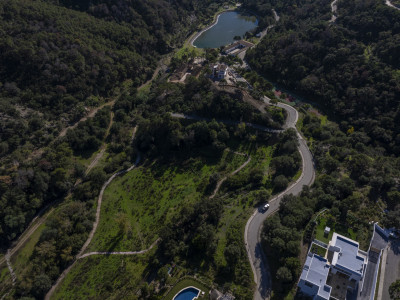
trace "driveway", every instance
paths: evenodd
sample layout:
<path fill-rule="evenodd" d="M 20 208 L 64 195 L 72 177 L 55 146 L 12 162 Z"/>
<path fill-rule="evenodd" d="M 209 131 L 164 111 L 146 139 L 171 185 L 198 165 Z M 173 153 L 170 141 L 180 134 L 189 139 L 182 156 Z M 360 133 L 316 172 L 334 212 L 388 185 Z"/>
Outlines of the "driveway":
<path fill-rule="evenodd" d="M 379 252 L 387 246 L 387 240 L 379 231 L 375 230 L 371 242 L 370 248 L 368 252 L 368 262 L 366 270 L 364 276 L 363 288 L 361 292 L 358 297 L 359 300 L 369 300 L 371 297 L 371 292 L 375 290 L 374 287 L 374 282 L 376 271 L 379 265 Z M 387 298 L 382 298 L 385 299 Z"/>
<path fill-rule="evenodd" d="M 387 249 L 387 255 L 385 271 L 384 277 L 384 281 L 382 295 L 382 300 L 390 299 L 389 294 L 389 287 L 392 283 L 400 278 L 400 240 L 394 240 L 389 243 L 389 247 Z"/>

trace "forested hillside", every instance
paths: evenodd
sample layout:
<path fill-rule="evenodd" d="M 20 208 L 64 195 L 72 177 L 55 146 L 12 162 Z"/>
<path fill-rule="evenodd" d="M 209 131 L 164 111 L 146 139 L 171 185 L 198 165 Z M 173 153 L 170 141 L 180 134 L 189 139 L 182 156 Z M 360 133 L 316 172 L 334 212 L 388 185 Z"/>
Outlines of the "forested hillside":
<path fill-rule="evenodd" d="M 49 149 L 43 148 L 54 142 L 63 128 L 75 123 L 92 109 L 118 96 L 123 82 L 127 81 L 130 86 L 137 87 L 151 77 L 161 55 L 178 46 L 193 29 L 200 25 L 204 18 L 211 18 L 218 5 L 218 1 L 185 2 L 153 1 L 49 1 L 7 0 L 0 3 L 0 155 L 1 162 L 0 173 L 0 246 L 4 247 L 21 233 L 37 211 L 47 203 L 64 196 L 76 178 L 73 171 L 57 171 L 57 167 L 69 169 L 61 162 L 71 155 L 60 153 L 67 150 L 56 146 L 64 140 L 59 141 Z M 96 150 L 104 132 L 93 132 L 89 131 L 79 137 L 67 135 L 74 150 Z M 47 154 L 56 151 L 58 160 Z"/>
<path fill-rule="evenodd" d="M 173 1 L 157 0 L 149 0 L 145 1 L 135 0 L 96 0 L 92 1 L 86 0 L 47 0 L 45 1 L 72 9 L 86 12 L 94 17 L 123 24 L 128 24 L 139 30 L 145 36 L 150 36 L 152 41 L 152 46 L 160 53 L 166 53 L 174 48 L 191 32 L 205 19 L 210 19 L 218 8 L 218 4 L 224 2 L 219 0 L 216 1 L 210 0 L 203 1 L 199 0 L 192 1 L 184 0 Z"/>
<path fill-rule="evenodd" d="M 249 7 L 259 8 L 276 6 L 282 8 L 279 12 L 282 17 L 275 27 L 253 51 L 249 51 L 247 57 L 253 67 L 270 79 L 284 85 L 330 109 L 333 117 L 349 128 L 354 125 L 355 130 L 365 132 L 370 138 L 369 142 L 387 153 L 400 154 L 400 112 L 399 108 L 400 90 L 399 58 L 400 12 L 385 5 L 383 1 L 339 1 L 337 21 L 328 23 L 331 15 L 329 1 L 321 1 L 302 1 L 296 5 L 290 5 L 285 1 L 283 6 L 282 1 L 244 1 Z"/>
<path fill-rule="evenodd" d="M 330 121 L 305 102 L 296 103 L 302 116 L 298 125 L 307 139 L 314 158 L 317 173 L 315 182 L 312 187 L 304 189 L 299 197 L 286 196 L 280 206 L 279 213 L 266 220 L 262 234 L 263 246 L 271 267 L 274 299 L 293 298 L 305 255 L 305 251 L 316 236 L 316 214 L 326 209 L 330 227 L 336 223 L 336 231 L 359 241 L 362 248 L 367 249 L 371 238 L 371 222 L 377 220 L 387 228 L 400 226 L 399 166 L 400 142 L 400 83 L 399 62 L 400 12 L 379 0 L 359 1 L 338 1 L 337 20 L 332 19 L 331 2 L 323 0 L 311 1 L 248 0 L 243 3 L 253 10 L 267 11 L 275 7 L 281 18 L 258 46 L 247 52 L 247 58 L 253 68 L 268 79 L 307 99 L 312 105 L 329 116 Z M 300 292 L 295 299 L 303 299 Z M 272 22 L 268 16 L 265 22 Z"/>

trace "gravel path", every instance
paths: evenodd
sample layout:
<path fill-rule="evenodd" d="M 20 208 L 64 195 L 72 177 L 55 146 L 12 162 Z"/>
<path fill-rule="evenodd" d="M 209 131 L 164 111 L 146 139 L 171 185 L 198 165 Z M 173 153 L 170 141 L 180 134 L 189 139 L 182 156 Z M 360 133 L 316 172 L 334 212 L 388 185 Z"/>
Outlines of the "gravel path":
<path fill-rule="evenodd" d="M 219 181 L 218 182 L 215 188 L 213 194 L 208 198 L 210 199 L 214 198 L 219 190 L 224 181 L 229 177 L 227 176 L 226 176 Z M 230 172 L 229 176 L 232 176 L 236 174 L 240 171 L 251 161 L 251 157 L 249 156 L 248 160 L 245 162 L 235 170 L 231 173 Z M 244 153 L 234 152 L 236 154 L 244 156 L 248 156 Z"/>
<path fill-rule="evenodd" d="M 105 141 L 107 138 L 112 125 L 113 125 L 113 120 L 114 114 L 112 111 L 111 114 L 110 122 L 105 135 L 104 140 L 99 152 L 89 165 L 86 170 L 84 175 L 88 175 L 92 169 L 96 166 L 98 162 L 102 157 L 106 149 L 106 145 Z"/>
<path fill-rule="evenodd" d="M 82 117 L 79 121 L 74 124 L 70 126 L 68 126 L 61 130 L 61 131 L 57 137 L 48 145 L 46 147 L 48 147 L 52 145 L 52 143 L 62 137 L 64 137 L 69 129 L 74 129 L 80 123 L 85 121 L 89 118 L 93 118 L 99 110 L 105 107 L 106 106 L 111 106 L 115 103 L 115 99 L 111 101 L 106 103 L 98 107 L 92 109 L 86 116 Z M 36 159 L 42 156 L 45 150 L 44 149 L 45 147 L 43 147 L 31 152 L 27 159 L 29 159 L 27 160 Z"/>
<path fill-rule="evenodd" d="M 74 124 L 63 129 L 60 133 L 57 138 L 64 137 L 69 129 L 73 129 L 77 127 L 79 123 L 86 121 L 89 118 L 93 118 L 99 110 L 107 106 L 112 106 L 115 102 L 115 100 L 112 100 L 102 105 L 91 110 L 86 116 L 82 117 L 79 121 Z"/>
<path fill-rule="evenodd" d="M 139 163 L 140 159 L 140 153 L 137 158 L 135 163 L 130 167 L 128 169 L 117 172 L 110 177 L 103 185 L 98 197 L 96 213 L 96 217 L 91 231 L 86 241 L 82 247 L 80 251 L 76 256 L 72 264 L 66 269 L 62 273 L 58 279 L 48 292 L 45 297 L 45 299 L 50 299 L 53 294 L 58 286 L 76 263 L 78 259 L 80 259 L 86 249 L 92 240 L 95 232 L 98 226 L 100 218 L 101 206 L 102 201 L 104 192 L 107 187 L 116 177 L 126 173 L 132 170 Z M 132 135 L 132 141 L 134 138 L 137 130 L 136 126 Z"/>
<path fill-rule="evenodd" d="M 77 258 L 78 259 L 79 259 L 94 255 L 134 255 L 143 254 L 149 251 L 156 245 L 160 242 L 161 239 L 159 238 L 148 248 L 143 250 L 137 251 L 128 251 L 124 252 L 120 251 L 102 252 L 96 252 L 98 251 L 86 253 Z"/>
<path fill-rule="evenodd" d="M 272 24 L 267 27 L 267 28 L 260 32 L 260 39 L 262 39 L 268 32 L 268 31 L 274 27 L 275 27 L 276 23 L 274 24 Z M 275 22 L 278 22 L 280 18 L 276 11 L 274 10 L 276 9 L 272 9 L 273 15 L 274 13 Z M 242 57 L 241 56 L 242 60 L 244 58 L 244 54 L 242 59 Z M 245 50 L 244 52 L 246 52 Z"/>
<path fill-rule="evenodd" d="M 5 261 L 6 259 L 7 266 L 11 275 L 12 281 L 12 285 L 15 285 L 16 277 L 16 275 L 12 267 L 10 260 L 10 250 L 8 250 L 5 256 Z"/>
<path fill-rule="evenodd" d="M 6 255 L 0 259 L 0 265 L 6 262 L 7 255 L 9 260 L 7 263 L 7 265 L 11 266 L 11 258 L 25 243 L 37 229 L 41 225 L 46 221 L 48 217 L 54 210 L 53 206 L 60 202 L 60 200 L 57 200 L 47 205 L 42 209 L 39 212 L 34 218 L 28 226 L 24 233 L 22 233 L 20 237 L 17 241 L 14 247 L 8 249 Z M 92 161 L 86 170 L 84 175 L 87 175 L 97 164 L 99 160 L 100 160 L 106 149 L 105 144 L 103 144 L 101 150 Z M 107 131 L 105 138 L 107 137 L 113 122 L 113 113 L 111 113 L 111 119 Z M 78 179 L 74 185 L 74 188 L 81 183 L 81 179 Z M 109 102 L 105 104 L 102 106 L 111 105 L 111 102 Z M 45 213 L 51 206 L 52 208 L 45 215 Z M 90 116 L 93 117 L 94 115 Z"/>

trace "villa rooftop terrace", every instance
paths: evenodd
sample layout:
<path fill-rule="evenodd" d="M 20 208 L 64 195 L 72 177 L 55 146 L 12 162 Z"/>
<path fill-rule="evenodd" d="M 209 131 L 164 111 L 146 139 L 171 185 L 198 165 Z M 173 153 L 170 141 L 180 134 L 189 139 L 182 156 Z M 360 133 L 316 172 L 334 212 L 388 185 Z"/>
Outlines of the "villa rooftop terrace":
<path fill-rule="evenodd" d="M 332 262 L 333 264 L 342 268 L 362 275 L 365 258 L 359 255 L 359 247 L 358 243 L 339 235 L 335 233 L 332 238 L 331 244 L 332 246 L 340 248 L 340 252 L 335 253 Z"/>
<path fill-rule="evenodd" d="M 329 271 L 329 265 L 327 264 L 327 260 L 315 254 L 309 253 L 301 275 L 301 279 L 309 282 L 319 286 L 318 296 L 322 299 L 328 299 L 331 291 L 331 287 L 326 284 L 327 279 Z"/>

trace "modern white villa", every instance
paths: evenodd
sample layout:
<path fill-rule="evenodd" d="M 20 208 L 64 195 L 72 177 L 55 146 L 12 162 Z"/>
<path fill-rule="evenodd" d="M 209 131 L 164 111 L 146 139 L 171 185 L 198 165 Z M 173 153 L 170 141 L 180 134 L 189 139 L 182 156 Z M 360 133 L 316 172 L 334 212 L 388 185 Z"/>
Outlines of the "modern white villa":
<path fill-rule="evenodd" d="M 324 257 L 314 253 L 309 252 L 301 274 L 298 286 L 302 293 L 311 297 L 316 300 L 327 300 L 331 299 L 346 300 L 347 291 L 354 291 L 362 279 L 367 265 L 367 253 L 359 249 L 359 243 L 341 235 L 334 233 L 331 240 L 327 246 L 327 250 Z"/>
<path fill-rule="evenodd" d="M 219 80 L 224 79 L 227 74 L 227 69 L 228 69 L 227 65 L 223 64 L 217 64 L 212 67 L 212 75 L 214 79 L 218 79 Z"/>

